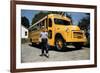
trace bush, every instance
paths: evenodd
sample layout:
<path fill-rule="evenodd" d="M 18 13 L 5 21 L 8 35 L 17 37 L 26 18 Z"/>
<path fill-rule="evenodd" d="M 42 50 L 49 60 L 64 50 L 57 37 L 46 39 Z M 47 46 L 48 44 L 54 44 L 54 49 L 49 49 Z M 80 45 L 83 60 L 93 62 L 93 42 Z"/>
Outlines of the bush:
<path fill-rule="evenodd" d="M 87 37 L 87 41 L 84 46 L 90 48 L 90 37 Z"/>
<path fill-rule="evenodd" d="M 29 41 L 29 39 L 27 38 L 21 38 L 21 44 L 28 43 Z"/>

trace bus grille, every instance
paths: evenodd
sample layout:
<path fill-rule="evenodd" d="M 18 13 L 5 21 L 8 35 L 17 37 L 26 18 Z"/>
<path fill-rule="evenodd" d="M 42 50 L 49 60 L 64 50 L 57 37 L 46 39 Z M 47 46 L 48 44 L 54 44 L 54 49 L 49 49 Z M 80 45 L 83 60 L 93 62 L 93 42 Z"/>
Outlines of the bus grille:
<path fill-rule="evenodd" d="M 83 33 L 81 32 L 73 32 L 73 38 L 78 38 L 79 39 L 83 38 Z"/>

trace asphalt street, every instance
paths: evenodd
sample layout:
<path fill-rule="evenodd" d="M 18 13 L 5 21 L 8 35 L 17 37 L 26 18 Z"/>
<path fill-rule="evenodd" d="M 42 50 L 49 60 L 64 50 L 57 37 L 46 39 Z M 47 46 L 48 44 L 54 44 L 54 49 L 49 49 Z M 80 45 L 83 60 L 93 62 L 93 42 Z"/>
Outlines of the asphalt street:
<path fill-rule="evenodd" d="M 26 44 L 22 44 L 21 49 L 21 62 L 23 63 L 30 62 L 28 63 L 33 62 L 38 62 L 53 61 L 66 61 L 81 60 L 88 60 L 90 57 L 90 48 L 84 47 L 81 48 L 83 49 L 78 49 L 73 46 L 69 45 L 71 46 L 66 46 L 68 47 L 64 49 L 66 50 L 60 51 L 58 51 L 53 48 L 49 49 L 49 58 L 48 58 L 45 56 L 40 56 L 41 52 L 40 46 L 38 45 L 36 45 L 32 46 L 31 43 L 24 43 Z"/>

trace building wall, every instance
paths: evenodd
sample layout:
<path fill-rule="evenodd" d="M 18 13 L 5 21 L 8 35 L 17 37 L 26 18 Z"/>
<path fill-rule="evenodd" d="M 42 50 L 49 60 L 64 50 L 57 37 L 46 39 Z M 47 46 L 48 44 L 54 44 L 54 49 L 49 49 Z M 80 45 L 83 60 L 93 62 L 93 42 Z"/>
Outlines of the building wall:
<path fill-rule="evenodd" d="M 23 26 L 21 26 L 21 38 L 28 38 L 28 29 Z"/>

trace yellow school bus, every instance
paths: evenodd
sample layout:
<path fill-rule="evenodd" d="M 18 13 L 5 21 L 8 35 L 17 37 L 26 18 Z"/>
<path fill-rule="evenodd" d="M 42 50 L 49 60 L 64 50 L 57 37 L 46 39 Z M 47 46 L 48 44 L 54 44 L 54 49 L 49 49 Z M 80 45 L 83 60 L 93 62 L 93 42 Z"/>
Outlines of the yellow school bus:
<path fill-rule="evenodd" d="M 42 31 L 42 26 L 46 28 L 48 31 L 48 43 L 50 46 L 54 46 L 59 50 L 61 50 L 69 44 L 73 45 L 77 48 L 81 48 L 83 44 L 87 41 L 85 34 L 86 33 L 82 30 L 80 30 L 80 28 L 78 26 L 72 25 L 71 20 L 67 17 L 57 14 L 48 14 L 48 15 L 44 17 L 29 27 L 29 35 L 31 43 L 39 43 L 40 32 Z"/>

